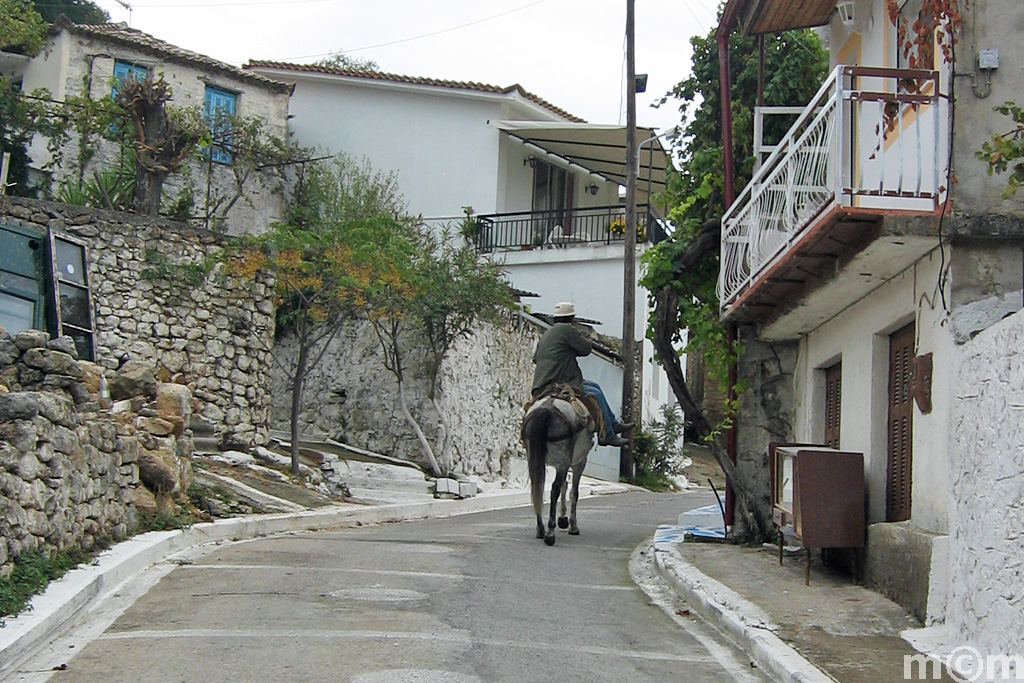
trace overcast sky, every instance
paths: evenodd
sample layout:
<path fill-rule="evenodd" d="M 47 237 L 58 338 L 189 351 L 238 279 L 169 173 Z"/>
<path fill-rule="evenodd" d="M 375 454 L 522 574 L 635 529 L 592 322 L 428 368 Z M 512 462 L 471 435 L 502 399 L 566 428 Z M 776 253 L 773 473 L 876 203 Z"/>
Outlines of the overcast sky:
<path fill-rule="evenodd" d="M 498 86 L 521 85 L 527 90 L 592 123 L 625 124 L 625 0 L 129 0 L 130 12 L 114 0 L 95 0 L 116 21 L 129 22 L 132 27 L 179 46 L 239 66 L 251 58 L 308 63 L 341 49 L 353 56 L 375 60 L 383 71 L 409 76 L 478 82 Z M 635 0 L 636 72 L 649 74 L 647 93 L 637 96 L 637 124 L 667 130 L 680 121 L 675 107 L 667 104 L 656 111 L 649 106 L 689 72 L 691 35 L 706 35 L 714 25 L 719 0 Z"/>

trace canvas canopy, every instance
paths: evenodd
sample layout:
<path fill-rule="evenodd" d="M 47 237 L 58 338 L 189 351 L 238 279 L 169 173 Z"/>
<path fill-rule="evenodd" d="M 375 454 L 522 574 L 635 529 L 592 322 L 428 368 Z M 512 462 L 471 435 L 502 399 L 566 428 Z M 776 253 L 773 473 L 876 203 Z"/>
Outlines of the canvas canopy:
<path fill-rule="evenodd" d="M 492 125 L 527 145 L 563 159 L 592 173 L 624 186 L 626 182 L 626 127 L 621 126 L 566 122 L 510 121 L 491 121 Z M 648 194 L 655 194 L 665 189 L 669 159 L 660 138 L 655 138 L 654 129 L 637 127 L 636 136 L 639 161 L 637 181 L 638 200 L 643 202 Z"/>

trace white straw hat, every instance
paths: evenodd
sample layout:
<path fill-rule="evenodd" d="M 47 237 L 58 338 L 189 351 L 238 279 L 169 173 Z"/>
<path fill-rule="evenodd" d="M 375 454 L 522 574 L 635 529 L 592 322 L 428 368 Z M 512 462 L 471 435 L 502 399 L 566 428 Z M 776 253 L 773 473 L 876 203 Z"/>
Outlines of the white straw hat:
<path fill-rule="evenodd" d="M 555 305 L 553 313 L 553 316 L 557 318 L 562 317 L 568 317 L 575 316 L 576 312 L 573 302 L 560 302 Z"/>

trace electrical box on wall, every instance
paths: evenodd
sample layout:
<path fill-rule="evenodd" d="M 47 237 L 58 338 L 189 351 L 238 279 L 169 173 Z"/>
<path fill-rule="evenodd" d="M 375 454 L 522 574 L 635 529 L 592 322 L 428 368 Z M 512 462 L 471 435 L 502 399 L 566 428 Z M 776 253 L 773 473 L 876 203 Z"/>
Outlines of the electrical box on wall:
<path fill-rule="evenodd" d="M 998 49 L 981 49 L 978 54 L 978 68 L 984 70 L 994 70 L 999 68 L 999 54 Z"/>

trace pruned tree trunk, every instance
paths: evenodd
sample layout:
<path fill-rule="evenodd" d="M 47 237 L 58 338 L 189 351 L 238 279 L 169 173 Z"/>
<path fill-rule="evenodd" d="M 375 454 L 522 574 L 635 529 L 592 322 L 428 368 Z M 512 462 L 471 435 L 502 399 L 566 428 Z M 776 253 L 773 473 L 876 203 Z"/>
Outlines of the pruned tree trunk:
<path fill-rule="evenodd" d="M 159 214 L 163 183 L 167 173 L 156 166 L 146 154 L 141 154 L 136 167 L 136 186 L 134 208 L 138 213 L 154 217 Z M 136 109 L 142 130 L 137 131 L 137 149 L 155 150 L 168 135 L 168 118 L 164 108 L 164 102 L 158 99 L 144 99 L 139 102 Z"/>
<path fill-rule="evenodd" d="M 679 404 L 698 439 L 705 441 L 714 433 L 714 429 L 701 408 L 692 399 L 679 358 L 673 343 L 677 331 L 675 327 L 678 307 L 678 294 L 670 287 L 664 287 L 655 294 L 655 320 L 652 343 Z M 736 495 L 738 510 L 747 530 L 747 535 L 751 541 L 767 540 L 770 522 L 758 504 L 757 496 L 752 492 L 736 466 L 730 459 L 721 434 L 715 434 L 709 443 L 713 455 L 729 481 Z M 719 247 L 720 224 L 717 220 L 704 223 L 698 236 L 680 258 L 676 265 L 682 268 L 691 268 L 704 257 Z"/>

